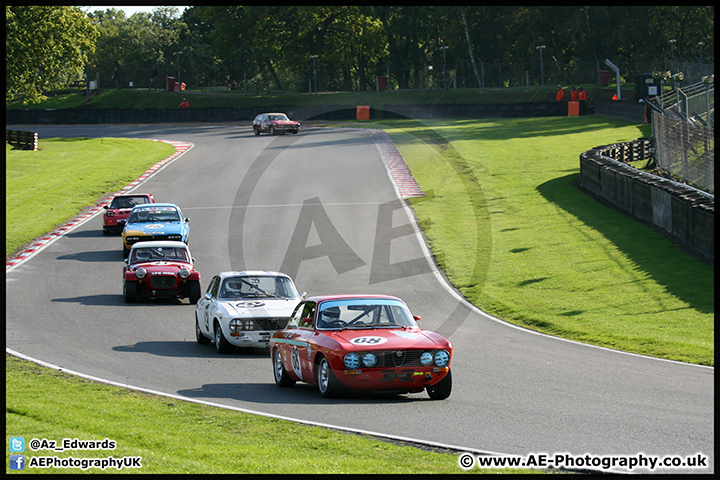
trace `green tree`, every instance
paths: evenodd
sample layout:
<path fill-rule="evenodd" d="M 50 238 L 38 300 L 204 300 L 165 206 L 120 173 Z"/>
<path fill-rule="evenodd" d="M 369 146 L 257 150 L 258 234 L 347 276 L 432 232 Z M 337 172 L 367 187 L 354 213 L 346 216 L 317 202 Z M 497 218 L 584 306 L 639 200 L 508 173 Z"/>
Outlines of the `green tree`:
<path fill-rule="evenodd" d="M 99 77 L 101 88 L 112 88 L 116 85 L 112 79 L 115 67 L 115 61 L 119 62 L 121 87 L 127 87 L 131 81 L 135 87 L 149 87 L 151 66 L 157 65 L 161 75 L 177 76 L 177 56 L 173 53 L 183 49 L 178 40 L 187 28 L 180 18 L 177 7 L 158 7 L 150 13 L 142 12 L 126 17 L 123 11 L 111 8 L 104 11 L 98 10 L 88 14 L 100 34 L 95 53 L 91 59 L 91 63 Z"/>
<path fill-rule="evenodd" d="M 87 17 L 78 7 L 60 6 L 6 6 L 6 102 L 12 100 L 16 94 L 24 94 L 24 103 L 38 103 L 45 98 L 43 91 L 62 87 L 70 83 L 83 78 L 83 69 L 89 55 L 93 53 L 98 33 Z"/>

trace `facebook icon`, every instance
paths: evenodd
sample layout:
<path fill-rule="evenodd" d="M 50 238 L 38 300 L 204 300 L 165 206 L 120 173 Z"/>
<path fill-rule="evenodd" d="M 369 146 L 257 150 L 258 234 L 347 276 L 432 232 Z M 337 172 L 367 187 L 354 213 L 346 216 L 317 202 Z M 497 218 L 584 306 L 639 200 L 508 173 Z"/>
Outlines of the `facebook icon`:
<path fill-rule="evenodd" d="M 24 470 L 25 462 L 24 455 L 11 455 L 10 458 L 10 469 L 13 470 Z"/>

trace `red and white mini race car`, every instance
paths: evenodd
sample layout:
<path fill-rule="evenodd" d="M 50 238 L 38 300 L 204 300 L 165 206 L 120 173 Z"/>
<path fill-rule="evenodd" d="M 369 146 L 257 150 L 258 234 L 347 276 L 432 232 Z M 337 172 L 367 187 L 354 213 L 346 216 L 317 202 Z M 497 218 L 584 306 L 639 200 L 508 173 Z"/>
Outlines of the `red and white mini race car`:
<path fill-rule="evenodd" d="M 285 113 L 263 113 L 258 115 L 257 115 L 253 121 L 253 130 L 256 135 L 260 135 L 261 132 L 266 132 L 271 135 L 282 134 L 286 132 L 290 132 L 294 134 L 298 133 L 300 127 L 300 123 L 289 119 Z"/>
<path fill-rule="evenodd" d="M 426 390 L 432 400 L 446 399 L 451 394 L 452 382 L 450 367 L 453 347 L 447 339 L 434 332 L 421 330 L 416 322 L 420 317 L 413 317 L 405 303 L 397 297 L 382 295 L 333 295 L 308 297 L 297 306 L 286 328 L 278 331 L 271 337 L 270 348 L 275 383 L 282 387 L 293 386 L 298 380 L 318 386 L 321 397 L 332 397 L 344 391 L 372 391 L 410 393 Z"/>
<path fill-rule="evenodd" d="M 156 203 L 152 194 L 142 193 L 124 194 L 115 196 L 109 205 L 104 206 L 105 212 L 103 216 L 103 234 L 119 233 L 123 230 L 125 223 L 131 211 L 134 206 L 149 203 Z"/>
<path fill-rule="evenodd" d="M 132 246 L 123 270 L 123 292 L 126 303 L 135 303 L 140 297 L 153 298 L 188 298 L 191 304 L 196 304 L 201 295 L 200 274 L 194 267 L 194 260 L 187 245 L 178 241 L 149 241 L 139 243 Z"/>

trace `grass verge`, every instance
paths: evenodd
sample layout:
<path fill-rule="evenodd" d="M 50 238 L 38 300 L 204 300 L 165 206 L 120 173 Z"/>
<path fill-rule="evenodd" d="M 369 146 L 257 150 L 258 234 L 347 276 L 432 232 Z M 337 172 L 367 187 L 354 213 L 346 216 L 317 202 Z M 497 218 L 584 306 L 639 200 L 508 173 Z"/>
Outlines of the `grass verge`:
<path fill-rule="evenodd" d="M 26 451 L 26 466 L 33 456 L 72 457 L 77 459 L 141 457 L 139 469 L 123 469 L 122 473 L 233 474 L 451 474 L 464 473 L 459 467 L 457 454 L 436 452 L 387 442 L 360 435 L 348 434 L 321 427 L 316 427 L 147 394 L 96 382 L 39 366 L 6 354 L 6 437 L 23 436 L 28 444 L 32 438 L 60 441 L 64 439 L 99 440 L 109 439 L 117 443 L 114 450 L 56 452 L 52 450 Z M 26 468 L 25 473 L 114 473 L 118 468 L 77 470 L 54 468 Z M 526 473 L 528 470 L 476 470 L 470 473 Z M 18 473 L 9 469 L 9 454 L 5 473 Z"/>
<path fill-rule="evenodd" d="M 649 126 L 588 116 L 459 121 L 399 121 L 380 124 L 392 137 L 427 197 L 411 201 L 437 262 L 453 283 L 469 301 L 492 315 L 545 333 L 615 349 L 703 365 L 714 365 L 714 269 L 687 254 L 654 229 L 597 202 L 572 185 L 579 173 L 579 153 L 595 146 L 632 140 L 649 135 Z"/>
<path fill-rule="evenodd" d="M 169 144 L 157 141 L 114 138 L 69 138 L 65 139 L 40 139 L 38 151 L 28 151 L 14 148 L 6 143 L 6 257 L 31 240 L 50 231 L 59 224 L 68 220 L 109 193 L 114 193 L 136 179 L 151 166 L 175 153 L 175 148 Z"/>

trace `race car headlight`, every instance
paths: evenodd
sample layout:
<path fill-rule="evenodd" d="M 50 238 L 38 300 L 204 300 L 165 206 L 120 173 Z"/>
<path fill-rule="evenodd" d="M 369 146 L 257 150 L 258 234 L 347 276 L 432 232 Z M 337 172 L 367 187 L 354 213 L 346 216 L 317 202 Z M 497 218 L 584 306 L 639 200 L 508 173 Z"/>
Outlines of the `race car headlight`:
<path fill-rule="evenodd" d="M 135 272 L 136 277 L 139 279 L 141 279 L 145 277 L 147 273 L 147 272 L 144 268 L 140 267 L 142 268 L 138 268 Z"/>
<path fill-rule="evenodd" d="M 358 354 L 356 353 L 350 353 L 345 356 L 343 361 L 346 368 L 353 370 L 359 367 L 360 363 L 360 358 Z"/>
<path fill-rule="evenodd" d="M 138 236 L 128 236 L 124 239 L 128 242 L 136 242 L 140 240 L 140 237 Z"/>
<path fill-rule="evenodd" d="M 240 332 L 243 328 L 242 321 L 239 319 L 231 319 L 229 323 L 229 328 L 231 332 L 232 333 L 236 333 Z"/>
<path fill-rule="evenodd" d="M 434 358 L 432 353 L 430 352 L 424 352 L 420 357 L 420 361 L 423 366 L 428 366 L 432 365 Z"/>
<path fill-rule="evenodd" d="M 376 356 L 372 353 L 365 353 L 362 358 L 362 362 L 364 366 L 369 368 L 372 367 L 376 364 L 377 360 Z"/>
<path fill-rule="evenodd" d="M 179 270 L 178 274 L 181 278 L 185 279 L 189 277 L 190 275 L 190 271 L 186 268 L 184 267 Z"/>
<path fill-rule="evenodd" d="M 243 325 L 243 329 L 247 331 L 250 331 L 255 329 L 255 322 L 251 319 L 245 319 L 242 321 Z"/>
<path fill-rule="evenodd" d="M 180 241 L 182 238 L 182 236 L 178 234 L 171 234 L 173 235 L 168 235 L 168 240 Z"/>
<path fill-rule="evenodd" d="M 445 366 L 449 363 L 450 359 L 450 354 L 446 350 L 437 351 L 434 357 L 436 365 L 441 367 Z"/>

